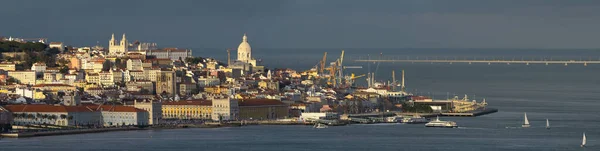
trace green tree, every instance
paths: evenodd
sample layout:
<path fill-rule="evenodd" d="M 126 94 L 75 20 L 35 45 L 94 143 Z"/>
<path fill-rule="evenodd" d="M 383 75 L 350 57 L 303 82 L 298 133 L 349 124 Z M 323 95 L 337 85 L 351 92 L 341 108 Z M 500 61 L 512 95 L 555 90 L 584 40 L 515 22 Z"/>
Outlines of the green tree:
<path fill-rule="evenodd" d="M 68 74 L 69 72 L 69 67 L 68 66 L 64 66 L 60 69 L 60 73 L 64 74 Z"/>

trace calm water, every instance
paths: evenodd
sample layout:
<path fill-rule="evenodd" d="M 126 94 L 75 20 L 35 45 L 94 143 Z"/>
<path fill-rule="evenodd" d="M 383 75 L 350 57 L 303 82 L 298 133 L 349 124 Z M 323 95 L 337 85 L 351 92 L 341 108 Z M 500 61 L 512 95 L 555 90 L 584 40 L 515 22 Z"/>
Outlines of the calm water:
<path fill-rule="evenodd" d="M 468 94 L 478 100 L 485 98 L 491 107 L 500 109 L 498 113 L 473 118 L 465 117 L 443 117 L 443 119 L 456 121 L 461 128 L 451 129 L 426 128 L 422 125 L 383 124 L 369 125 L 355 125 L 317 129 L 305 126 L 251 126 L 238 128 L 192 129 L 117 132 L 0 140 L 0 150 L 171 150 L 353 150 L 600 150 L 600 101 L 600 79 L 600 65 L 568 65 L 523 65 L 519 64 L 505 65 L 469 64 L 381 63 L 377 71 L 378 80 L 386 81 L 391 78 L 391 70 L 396 70 L 399 79 L 399 70 L 405 69 L 408 90 L 420 94 L 444 98 L 449 94 L 463 95 Z M 375 71 L 377 64 L 355 63 L 350 60 L 370 55 L 375 59 L 382 52 L 390 57 L 420 56 L 457 57 L 503 57 L 507 58 L 536 57 L 544 57 L 556 59 L 597 59 L 600 55 L 600 51 L 588 50 L 443 50 L 427 49 L 405 50 L 372 50 L 348 49 L 346 53 L 345 65 L 360 65 L 365 68 L 347 70 L 346 73 L 362 74 L 367 72 L 369 65 L 371 71 Z M 329 51 L 328 59 L 339 56 L 339 50 L 320 50 L 316 49 L 298 50 L 256 50 L 252 53 L 263 59 L 263 63 L 272 68 L 290 67 L 296 69 L 307 69 L 315 65 L 322 56 L 322 51 Z M 225 51 L 215 50 L 196 50 L 195 55 L 210 56 L 225 60 Z M 532 128 L 518 128 L 522 122 L 523 112 L 527 112 Z M 589 148 L 579 148 L 583 131 L 587 133 Z M 548 130 L 544 128 L 546 118 L 550 119 L 552 129 Z"/>

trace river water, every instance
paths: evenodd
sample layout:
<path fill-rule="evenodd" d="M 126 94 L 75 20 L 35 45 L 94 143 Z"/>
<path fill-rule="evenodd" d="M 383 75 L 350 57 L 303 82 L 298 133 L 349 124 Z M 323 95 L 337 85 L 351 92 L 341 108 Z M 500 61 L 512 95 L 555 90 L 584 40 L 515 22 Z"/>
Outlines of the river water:
<path fill-rule="evenodd" d="M 374 63 L 359 63 L 351 61 L 360 58 L 366 58 L 368 53 L 374 60 L 382 53 L 389 58 L 443 57 L 450 58 L 488 58 L 505 59 L 538 58 L 581 60 L 598 59 L 600 51 L 590 50 L 543 50 L 491 49 L 485 50 L 463 49 L 347 49 L 344 64 L 349 65 L 361 65 L 364 69 L 347 69 L 346 73 L 364 74 L 368 71 L 377 72 L 377 80 L 386 81 L 391 79 L 391 70 L 396 70 L 397 79 L 401 70 L 405 70 L 407 90 L 422 95 L 430 95 L 441 100 L 454 95 L 462 96 L 467 93 L 470 98 L 480 100 L 485 98 L 490 107 L 500 109 L 497 113 L 476 117 L 442 117 L 442 120 L 455 120 L 460 127 L 455 129 L 433 128 L 426 128 L 422 125 L 384 124 L 343 126 L 324 129 L 314 129 L 309 126 L 251 126 L 231 128 L 197 129 L 185 129 L 114 132 L 14 139 L 0 139 L 0 150 L 175 150 L 358 150 L 524 150 L 600 150 L 600 88 L 600 65 L 590 64 L 586 67 L 580 64 L 558 65 L 488 64 L 444 63 L 382 63 L 378 65 Z M 317 64 L 324 51 L 329 51 L 328 58 L 338 57 L 340 51 L 331 49 L 263 50 L 254 49 L 252 53 L 270 68 L 280 68 L 307 69 Z M 210 56 L 226 61 L 225 51 L 219 50 L 204 49 L 193 52 L 198 56 Z M 531 124 L 531 128 L 520 128 L 526 111 Z M 588 148 L 579 148 L 584 131 L 588 139 Z M 546 119 L 550 120 L 552 128 L 548 130 L 544 128 Z"/>

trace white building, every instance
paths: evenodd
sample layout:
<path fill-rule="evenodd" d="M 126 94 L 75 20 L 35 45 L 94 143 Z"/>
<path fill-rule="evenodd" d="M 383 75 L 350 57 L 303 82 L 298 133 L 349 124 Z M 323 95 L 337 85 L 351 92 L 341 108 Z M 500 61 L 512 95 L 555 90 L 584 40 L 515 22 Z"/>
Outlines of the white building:
<path fill-rule="evenodd" d="M 141 109 L 147 111 L 149 116 L 148 117 L 149 125 L 158 124 L 159 121 L 162 120 L 162 102 L 158 101 L 154 101 L 151 99 L 147 100 L 141 101 L 134 100 L 134 104 L 133 106 L 138 109 Z"/>
<path fill-rule="evenodd" d="M 154 56 L 158 59 L 166 59 L 177 60 L 181 59 L 184 60 L 185 58 L 192 57 L 192 51 L 190 50 L 183 50 L 175 48 L 167 48 L 163 50 L 151 50 L 147 51 L 146 55 L 149 56 Z"/>
<path fill-rule="evenodd" d="M 215 96 L 213 96 L 212 103 L 212 113 L 211 118 L 216 121 L 223 120 L 237 120 L 239 117 L 239 109 L 238 102 L 237 100 L 233 100 L 228 97 L 219 95 Z"/>
<path fill-rule="evenodd" d="M 139 59 L 129 59 L 130 60 L 127 60 L 126 64 L 127 66 L 127 70 L 143 70 L 142 63 L 143 62 Z"/>
<path fill-rule="evenodd" d="M 128 43 L 125 34 L 123 34 L 123 36 L 119 44 L 116 40 L 113 33 L 110 41 L 109 42 L 109 55 L 114 56 L 124 56 L 128 50 Z"/>
<path fill-rule="evenodd" d="M 202 87 L 213 86 L 220 85 L 220 79 L 214 76 L 209 76 L 208 78 L 204 77 L 199 77 L 198 80 L 197 84 L 201 86 Z"/>
<path fill-rule="evenodd" d="M 37 75 L 43 74 L 45 72 L 47 67 L 45 63 L 37 62 L 39 63 L 34 63 L 31 68 L 32 71 L 35 71 Z"/>

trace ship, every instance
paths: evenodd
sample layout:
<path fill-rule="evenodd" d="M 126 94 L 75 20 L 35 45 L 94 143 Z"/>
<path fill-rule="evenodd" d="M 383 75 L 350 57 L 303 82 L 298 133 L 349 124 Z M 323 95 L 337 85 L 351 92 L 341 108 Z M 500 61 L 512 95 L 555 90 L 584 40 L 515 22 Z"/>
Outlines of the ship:
<path fill-rule="evenodd" d="M 456 123 L 452 121 L 443 121 L 439 120 L 439 117 L 438 117 L 433 121 L 430 122 L 424 125 L 427 127 L 437 127 L 450 128 L 454 128 L 458 127 Z"/>

